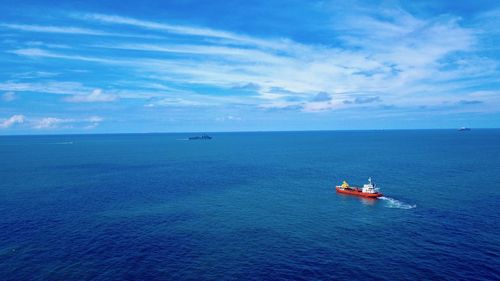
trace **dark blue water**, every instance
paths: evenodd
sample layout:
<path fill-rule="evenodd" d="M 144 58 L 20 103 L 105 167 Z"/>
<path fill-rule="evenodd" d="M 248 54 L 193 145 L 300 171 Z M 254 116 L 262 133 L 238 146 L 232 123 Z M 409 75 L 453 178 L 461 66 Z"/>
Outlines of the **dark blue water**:
<path fill-rule="evenodd" d="M 492 280 L 500 278 L 500 130 L 475 130 L 468 132 L 449 130 L 416 131 L 302 132 L 265 133 L 217 133 L 212 141 L 185 141 L 186 134 L 39 136 L 0 137 L 0 280 L 319 280 L 344 279 L 409 280 Z M 388 197 L 382 200 L 369 200 L 336 194 L 333 187 L 344 179 L 361 186 L 370 175 Z"/>

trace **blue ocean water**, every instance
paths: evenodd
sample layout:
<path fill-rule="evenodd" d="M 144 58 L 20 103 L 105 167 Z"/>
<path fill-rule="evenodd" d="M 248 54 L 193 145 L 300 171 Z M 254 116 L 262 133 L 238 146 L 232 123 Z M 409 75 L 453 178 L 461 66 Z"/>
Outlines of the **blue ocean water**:
<path fill-rule="evenodd" d="M 473 130 L 465 133 L 452 130 L 420 130 L 415 131 L 356 131 L 245 133 L 214 133 L 211 141 L 185 141 L 189 134 L 160 134 L 17 136 L 0 137 L 0 280 L 346 280 L 500 280 L 500 130 Z M 387 198 L 371 200 L 337 194 L 333 187 L 344 179 L 355 185 L 362 185 L 371 175 Z"/>

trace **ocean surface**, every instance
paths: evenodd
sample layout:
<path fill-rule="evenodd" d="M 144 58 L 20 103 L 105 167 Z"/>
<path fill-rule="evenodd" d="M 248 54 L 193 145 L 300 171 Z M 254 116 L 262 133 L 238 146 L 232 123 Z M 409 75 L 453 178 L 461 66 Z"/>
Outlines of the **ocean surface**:
<path fill-rule="evenodd" d="M 213 133 L 211 141 L 187 141 L 188 134 L 62 135 L 56 136 L 0 136 L 0 280 L 434 280 L 500 280 L 500 130 L 477 130 L 466 132 L 451 130 L 282 132 L 266 133 Z M 352 185 L 363 185 L 370 175 L 385 195 L 384 199 L 370 200 L 337 194 L 333 187 L 345 179 Z"/>

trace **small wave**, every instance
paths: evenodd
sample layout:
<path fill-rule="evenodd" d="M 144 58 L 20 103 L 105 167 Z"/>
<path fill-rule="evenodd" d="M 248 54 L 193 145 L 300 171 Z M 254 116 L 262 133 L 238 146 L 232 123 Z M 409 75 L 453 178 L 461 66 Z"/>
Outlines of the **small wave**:
<path fill-rule="evenodd" d="M 411 205 L 400 201 L 392 198 L 382 196 L 378 198 L 384 200 L 387 202 L 387 207 L 390 208 L 409 209 L 417 208 L 416 207 L 416 205 Z"/>
<path fill-rule="evenodd" d="M 57 142 L 52 144 L 65 145 L 70 145 L 74 143 L 71 141 L 67 141 L 69 142 Z"/>

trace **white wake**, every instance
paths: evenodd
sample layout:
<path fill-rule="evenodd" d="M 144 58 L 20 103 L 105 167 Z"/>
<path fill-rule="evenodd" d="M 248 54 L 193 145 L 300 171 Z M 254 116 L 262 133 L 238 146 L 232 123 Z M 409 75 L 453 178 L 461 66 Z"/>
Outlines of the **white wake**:
<path fill-rule="evenodd" d="M 387 207 L 390 208 L 409 209 L 417 208 L 416 207 L 416 205 L 414 205 L 408 204 L 392 198 L 381 196 L 383 197 L 379 197 L 379 199 L 384 200 L 387 202 Z"/>

